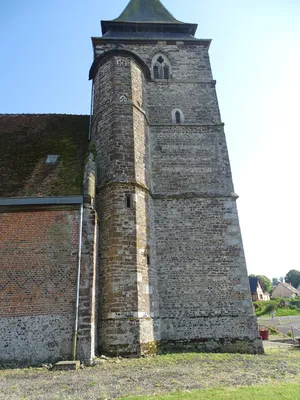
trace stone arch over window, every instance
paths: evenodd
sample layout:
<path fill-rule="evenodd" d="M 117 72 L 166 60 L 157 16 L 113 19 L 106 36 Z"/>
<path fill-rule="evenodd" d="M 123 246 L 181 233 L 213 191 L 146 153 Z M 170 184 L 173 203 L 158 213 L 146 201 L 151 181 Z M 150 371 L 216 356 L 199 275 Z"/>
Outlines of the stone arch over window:
<path fill-rule="evenodd" d="M 151 49 L 145 61 L 147 65 L 151 68 L 152 64 L 154 58 L 158 55 L 166 56 L 171 66 L 176 62 L 176 58 L 174 58 L 174 56 L 171 50 L 170 50 L 166 47 L 156 46 Z"/>
<path fill-rule="evenodd" d="M 173 110 L 172 111 L 172 122 L 175 124 L 180 124 L 184 123 L 184 115 L 181 109 L 177 108 Z"/>
<path fill-rule="evenodd" d="M 154 79 L 169 80 L 171 77 L 172 73 L 171 64 L 167 56 L 161 53 L 158 53 L 153 57 L 151 66 L 152 76 Z"/>

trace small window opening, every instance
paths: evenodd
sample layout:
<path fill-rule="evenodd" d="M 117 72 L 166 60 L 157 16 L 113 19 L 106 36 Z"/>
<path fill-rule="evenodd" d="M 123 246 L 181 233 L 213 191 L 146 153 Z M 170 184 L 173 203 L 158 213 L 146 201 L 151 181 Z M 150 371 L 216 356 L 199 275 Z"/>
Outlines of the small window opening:
<path fill-rule="evenodd" d="M 127 208 L 131 208 L 132 203 L 131 200 L 131 195 L 126 195 L 126 206 Z"/>
<path fill-rule="evenodd" d="M 150 256 L 151 255 L 147 254 L 147 265 L 150 265 Z"/>
<path fill-rule="evenodd" d="M 170 75 L 169 71 L 169 67 L 170 66 L 166 65 L 164 67 L 164 79 L 169 79 Z"/>
<path fill-rule="evenodd" d="M 173 109 L 171 114 L 172 116 L 172 123 L 177 124 L 183 124 L 185 121 L 184 115 L 182 111 L 178 108 L 174 109 Z"/>
<path fill-rule="evenodd" d="M 155 79 L 159 79 L 160 78 L 159 71 L 159 67 L 158 66 L 154 66 L 154 77 Z"/>

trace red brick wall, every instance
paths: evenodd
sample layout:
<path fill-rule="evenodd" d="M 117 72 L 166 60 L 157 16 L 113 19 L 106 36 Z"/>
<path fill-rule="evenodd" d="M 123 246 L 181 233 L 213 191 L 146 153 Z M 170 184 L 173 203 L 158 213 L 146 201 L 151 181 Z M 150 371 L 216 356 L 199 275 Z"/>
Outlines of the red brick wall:
<path fill-rule="evenodd" d="M 43 211 L 4 213 L 0 213 L 0 317 L 50 315 L 74 315 L 78 242 L 78 210 L 57 210 L 55 211 Z"/>

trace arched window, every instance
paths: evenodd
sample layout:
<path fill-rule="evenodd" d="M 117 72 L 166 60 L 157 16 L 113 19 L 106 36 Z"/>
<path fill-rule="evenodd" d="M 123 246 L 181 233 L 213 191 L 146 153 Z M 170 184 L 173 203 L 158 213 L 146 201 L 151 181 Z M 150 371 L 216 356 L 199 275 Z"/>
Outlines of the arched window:
<path fill-rule="evenodd" d="M 159 79 L 160 78 L 160 74 L 159 67 L 155 65 L 154 68 L 154 77 L 155 79 Z"/>
<path fill-rule="evenodd" d="M 169 61 L 166 56 L 165 56 L 161 54 L 157 54 L 153 59 L 152 61 L 152 65 L 153 75 L 154 79 L 168 80 L 171 76 L 171 66 Z"/>
<path fill-rule="evenodd" d="M 172 111 L 172 122 L 177 124 L 181 124 L 184 123 L 184 115 L 181 109 L 177 108 L 173 110 Z"/>
<path fill-rule="evenodd" d="M 170 70 L 168 65 L 164 65 L 163 70 L 163 79 L 169 79 L 170 75 Z"/>

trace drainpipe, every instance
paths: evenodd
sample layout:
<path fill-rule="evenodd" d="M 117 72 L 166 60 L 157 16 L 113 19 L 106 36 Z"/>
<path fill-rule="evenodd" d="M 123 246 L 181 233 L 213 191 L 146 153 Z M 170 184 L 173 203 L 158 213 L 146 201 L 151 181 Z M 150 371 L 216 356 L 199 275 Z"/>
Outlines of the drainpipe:
<path fill-rule="evenodd" d="M 82 244 L 82 238 L 83 216 L 83 204 L 81 204 L 80 207 L 79 229 L 78 250 L 78 259 L 77 276 L 76 293 L 75 314 L 75 322 L 73 339 L 72 358 L 74 361 L 76 360 L 77 350 L 78 328 L 79 312 L 79 307 L 80 285 L 81 266 Z"/>
<path fill-rule="evenodd" d="M 94 90 L 94 81 L 92 81 L 91 96 L 90 114 L 89 129 L 89 134 L 88 139 L 90 142 L 91 138 L 91 134 L 92 122 L 93 110 L 93 106 Z"/>

